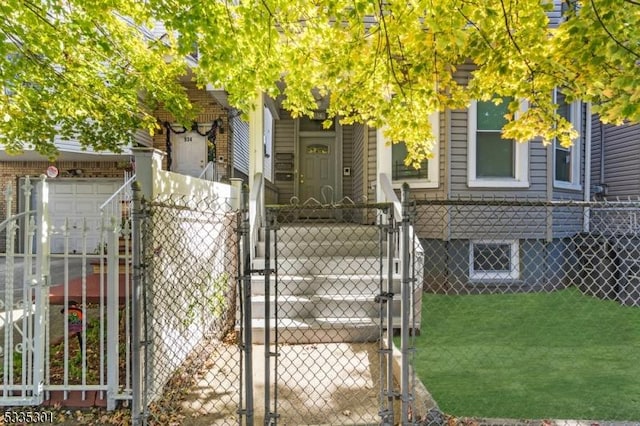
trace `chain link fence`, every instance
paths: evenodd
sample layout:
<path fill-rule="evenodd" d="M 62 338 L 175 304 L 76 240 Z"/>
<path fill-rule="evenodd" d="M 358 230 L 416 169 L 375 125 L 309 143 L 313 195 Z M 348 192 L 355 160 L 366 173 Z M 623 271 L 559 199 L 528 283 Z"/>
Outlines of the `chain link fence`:
<path fill-rule="evenodd" d="M 412 421 L 419 424 L 447 425 L 464 424 L 536 424 L 553 425 L 599 424 L 640 425 L 640 365 L 637 361 L 640 350 L 640 236 L 635 215 L 640 211 L 639 202 L 608 203 L 461 200 L 439 201 L 420 200 L 413 203 L 412 220 L 417 237 L 424 250 L 423 300 L 414 302 L 422 307 L 420 334 L 413 334 L 414 353 L 411 365 L 416 384 Z"/>
<path fill-rule="evenodd" d="M 186 198 L 170 197 L 142 204 L 142 258 L 144 272 L 142 276 L 142 396 L 143 420 L 149 424 L 238 424 L 238 412 L 240 401 L 240 354 L 235 331 L 239 245 L 238 240 L 238 214 L 221 200 L 205 200 L 195 203 Z"/>
<path fill-rule="evenodd" d="M 267 388 L 268 414 L 280 424 L 379 424 L 387 403 L 385 392 L 393 393 L 397 384 L 383 359 L 386 352 L 384 334 L 387 323 L 387 305 L 392 307 L 391 317 L 399 315 L 399 297 L 386 299 L 379 296 L 387 290 L 387 267 L 385 247 L 386 231 L 375 218 L 388 209 L 385 205 L 357 205 L 353 204 L 323 205 L 315 204 L 269 207 L 267 212 L 269 241 L 261 243 L 257 256 L 265 255 L 266 267 L 274 272 L 255 291 L 256 313 L 264 324 L 271 323 L 271 331 L 257 338 L 271 343 L 265 348 L 267 365 L 271 366 L 273 379 Z M 397 275 L 390 285 L 400 287 Z M 392 389 L 384 389 L 388 383 Z"/>

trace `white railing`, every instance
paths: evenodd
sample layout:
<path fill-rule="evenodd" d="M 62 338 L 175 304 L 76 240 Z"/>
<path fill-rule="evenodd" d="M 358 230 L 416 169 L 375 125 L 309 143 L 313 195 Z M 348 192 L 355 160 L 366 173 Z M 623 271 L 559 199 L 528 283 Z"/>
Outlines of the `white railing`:
<path fill-rule="evenodd" d="M 14 195 L 11 184 L 8 184 L 5 194 L 7 217 L 0 225 L 0 233 L 4 232 L 5 247 L 2 255 L 4 262 L 0 263 L 0 269 L 4 274 L 4 296 L 0 301 L 0 325 L 3 331 L 0 367 L 1 365 L 2 388 L 0 394 L 0 405 L 32 405 L 42 403 L 42 393 L 38 388 L 38 380 L 42 379 L 43 353 L 35 353 L 35 344 L 40 344 L 43 340 L 42 328 L 38 327 L 38 335 L 35 330 L 33 317 L 38 306 L 42 312 L 43 299 L 39 296 L 38 305 L 34 304 L 41 283 L 34 268 L 36 264 L 33 253 L 34 237 L 42 225 L 36 225 L 36 212 L 30 210 L 11 216 Z M 25 199 L 29 199 L 33 188 L 27 176 L 24 187 Z M 25 254 L 16 253 L 16 238 L 23 238 Z M 16 274 L 21 268 L 23 272 L 22 281 Z M 19 236 L 18 230 L 23 231 Z"/>
<path fill-rule="evenodd" d="M 408 238 L 409 244 L 408 248 L 409 256 L 409 265 L 413 265 L 413 271 L 409 271 L 409 274 L 414 273 L 415 285 L 413 294 L 414 298 L 412 320 L 416 327 L 420 327 L 421 315 L 421 302 L 424 260 L 424 250 L 415 233 L 413 225 L 408 225 L 409 233 Z M 401 201 L 398 199 L 388 175 L 384 173 L 380 173 L 379 178 L 380 185 L 384 198 L 381 202 L 390 202 L 393 206 L 393 214 L 396 221 L 402 221 L 403 208 Z M 400 227 L 397 244 L 395 244 L 396 250 L 396 255 L 400 253 L 401 248 L 400 244 L 403 240 L 402 227 Z M 402 268 L 402 262 L 400 262 L 400 268 Z"/>
<path fill-rule="evenodd" d="M 125 174 L 125 179 L 124 184 L 107 199 L 99 208 L 102 215 L 109 216 L 121 216 L 123 212 L 122 207 L 123 203 L 130 203 L 132 199 L 131 185 L 136 178 L 136 174 Z M 128 212 L 131 209 L 127 209 Z"/>
<path fill-rule="evenodd" d="M 198 178 L 206 180 L 213 181 L 215 180 L 215 162 L 213 161 L 209 161 L 198 177 Z"/>
<path fill-rule="evenodd" d="M 255 256 L 255 250 L 257 246 L 259 233 L 261 226 L 263 225 L 265 212 L 264 209 L 264 197 L 263 193 L 264 181 L 262 173 L 256 173 L 253 180 L 253 184 L 250 189 L 249 204 L 250 239 L 251 245 L 251 259 L 253 260 Z"/>

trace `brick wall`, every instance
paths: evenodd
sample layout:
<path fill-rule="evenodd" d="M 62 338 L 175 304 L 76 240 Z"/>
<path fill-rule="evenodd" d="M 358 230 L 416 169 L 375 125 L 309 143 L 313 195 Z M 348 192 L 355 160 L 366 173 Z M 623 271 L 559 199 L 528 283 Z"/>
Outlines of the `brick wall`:
<path fill-rule="evenodd" d="M 194 120 L 199 123 L 211 123 L 220 117 L 223 121 L 223 133 L 217 132 L 216 141 L 216 152 L 217 170 L 222 171 L 221 176 L 230 177 L 230 161 L 228 137 L 229 133 L 228 111 L 219 104 L 213 97 L 203 89 L 198 89 L 195 84 L 191 83 L 185 84 L 189 98 L 196 108 L 200 112 Z M 162 127 L 153 137 L 154 148 L 161 150 L 166 152 L 167 131 Z M 168 112 L 161 108 L 155 114 L 160 124 L 166 122 L 175 123 L 175 118 Z M 163 161 L 163 167 L 167 168 L 167 157 Z M 201 127 L 199 131 L 205 131 L 209 128 Z"/>
<path fill-rule="evenodd" d="M 7 185 L 11 185 L 13 190 L 14 197 L 13 210 L 12 214 L 16 214 L 16 201 L 18 179 L 27 176 L 37 177 L 47 172 L 45 171 L 52 164 L 58 168 L 60 177 L 72 177 L 68 171 L 82 169 L 82 175 L 76 178 L 124 178 L 124 173 L 123 168 L 126 164 L 119 162 L 110 161 L 106 162 L 88 161 L 59 161 L 50 163 L 46 161 L 6 161 L 0 163 L 0 183 L 1 187 L 0 200 L 0 222 L 7 217 L 5 193 Z"/>

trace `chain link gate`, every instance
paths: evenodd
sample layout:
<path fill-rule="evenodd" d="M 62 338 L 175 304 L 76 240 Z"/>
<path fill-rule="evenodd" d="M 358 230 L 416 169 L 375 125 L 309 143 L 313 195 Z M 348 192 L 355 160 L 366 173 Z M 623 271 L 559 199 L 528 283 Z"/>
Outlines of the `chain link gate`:
<path fill-rule="evenodd" d="M 254 341 L 263 342 L 265 382 L 264 401 L 265 424 L 394 424 L 400 420 L 400 400 L 410 398 L 407 379 L 404 396 L 401 391 L 399 374 L 402 370 L 402 356 L 393 352 L 393 330 L 402 328 L 402 320 L 408 325 L 413 312 L 405 308 L 407 316 L 403 316 L 401 306 L 402 281 L 399 251 L 399 225 L 393 219 L 393 206 L 389 204 L 360 204 L 348 203 L 324 205 L 313 201 L 302 204 L 268 207 L 266 225 L 257 253 L 257 269 L 264 272 L 263 289 L 254 289 Z M 411 286 L 408 275 L 405 284 Z"/>

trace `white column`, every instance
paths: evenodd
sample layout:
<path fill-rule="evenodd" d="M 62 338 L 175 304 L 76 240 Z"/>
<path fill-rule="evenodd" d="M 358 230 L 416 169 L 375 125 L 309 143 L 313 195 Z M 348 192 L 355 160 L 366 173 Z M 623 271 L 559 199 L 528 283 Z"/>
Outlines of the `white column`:
<path fill-rule="evenodd" d="M 254 108 L 249 113 L 249 175 L 248 177 L 249 185 L 253 185 L 253 179 L 256 173 L 263 173 L 264 167 L 264 105 L 262 92 L 256 96 L 254 103 Z"/>
<path fill-rule="evenodd" d="M 140 182 L 142 194 L 146 200 L 154 199 L 159 192 L 157 185 L 160 181 L 157 175 L 160 170 L 162 170 L 162 159 L 164 155 L 162 151 L 152 148 L 132 148 L 131 150 L 135 160 L 135 166 L 136 180 Z"/>

